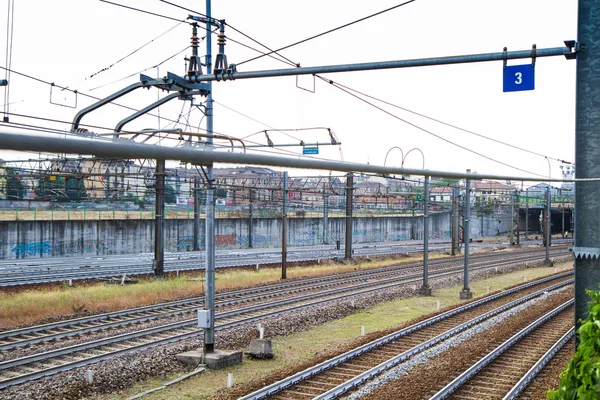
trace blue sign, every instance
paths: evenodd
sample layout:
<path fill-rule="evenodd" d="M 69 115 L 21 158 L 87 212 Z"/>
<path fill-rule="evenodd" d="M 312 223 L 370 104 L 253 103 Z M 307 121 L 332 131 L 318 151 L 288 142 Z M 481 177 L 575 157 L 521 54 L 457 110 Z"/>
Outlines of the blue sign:
<path fill-rule="evenodd" d="M 534 90 L 535 74 L 535 68 L 530 64 L 523 64 L 525 65 L 508 66 L 504 69 L 503 80 L 503 92 L 510 92 L 519 91 Z"/>
<path fill-rule="evenodd" d="M 317 147 L 304 147 L 303 150 L 303 154 L 306 155 L 313 155 L 319 154 L 319 148 Z"/>

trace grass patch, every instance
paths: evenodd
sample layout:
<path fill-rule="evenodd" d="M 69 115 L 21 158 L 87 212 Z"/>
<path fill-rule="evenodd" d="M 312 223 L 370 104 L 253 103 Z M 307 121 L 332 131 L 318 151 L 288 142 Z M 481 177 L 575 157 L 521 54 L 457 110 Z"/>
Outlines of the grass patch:
<path fill-rule="evenodd" d="M 437 300 L 442 308 L 461 303 L 459 295 L 462 285 L 457 286 L 435 290 L 432 297 L 416 297 L 383 303 L 338 320 L 314 327 L 307 331 L 295 333 L 288 336 L 272 338 L 275 358 L 271 360 L 253 360 L 245 358 L 243 364 L 216 371 L 211 370 L 163 390 L 143 397 L 148 400 L 169 399 L 201 399 L 215 394 L 219 391 L 225 390 L 228 372 L 234 375 L 234 383 L 239 385 L 250 380 L 266 376 L 274 371 L 311 358 L 319 353 L 339 348 L 360 336 L 361 326 L 365 326 L 367 333 L 392 327 L 420 316 L 432 313 L 437 311 Z M 485 295 L 489 288 L 491 292 L 523 282 L 525 277 L 528 281 L 560 271 L 570 270 L 573 266 L 572 261 L 549 268 L 534 268 L 514 272 L 479 281 L 472 282 L 470 286 L 476 297 Z M 156 387 L 179 376 L 173 375 L 163 379 L 154 379 L 143 381 L 124 391 L 108 395 L 97 395 L 93 399 L 104 400 L 122 399 Z"/>
<path fill-rule="evenodd" d="M 203 272 L 189 273 L 186 277 L 170 278 L 162 280 L 141 280 L 138 284 L 122 286 L 118 285 L 95 284 L 84 286 L 69 287 L 65 284 L 51 289 L 41 288 L 19 291 L 10 290 L 0 291 L 0 329 L 10 329 L 14 327 L 38 323 L 46 319 L 75 314 L 108 312 L 186 297 L 201 296 L 204 291 L 204 282 L 200 280 L 191 280 L 187 278 L 203 277 Z M 423 257 L 413 256 L 397 260 L 382 260 L 352 264 L 338 264 L 330 262 L 300 267 L 292 267 L 287 269 L 288 278 L 313 277 L 346 272 L 361 269 L 368 269 L 396 265 L 400 262 L 419 262 Z M 281 272 L 280 268 L 263 268 L 258 271 L 246 270 L 217 271 L 215 285 L 217 290 L 223 290 L 248 287 L 280 280 Z M 431 254 L 430 259 L 439 258 L 443 256 Z"/>

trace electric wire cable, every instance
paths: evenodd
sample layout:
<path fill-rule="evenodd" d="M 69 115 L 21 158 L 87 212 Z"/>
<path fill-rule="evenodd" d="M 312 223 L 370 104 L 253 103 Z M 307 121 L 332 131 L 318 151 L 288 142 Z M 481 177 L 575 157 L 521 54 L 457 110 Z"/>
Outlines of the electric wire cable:
<path fill-rule="evenodd" d="M 449 123 L 440 120 L 411 110 L 376 97 L 367 94 L 358 90 L 349 87 L 338 82 L 334 82 L 334 84 L 361 95 L 398 109 L 405 111 L 424 118 L 441 124 L 464 132 L 470 134 L 519 150 L 525 152 L 552 160 L 567 164 L 572 164 L 571 162 L 548 156 L 508 143 L 495 139 Z"/>
<path fill-rule="evenodd" d="M 118 64 L 132 56 L 143 49 L 148 46 L 175 29 L 181 25 L 185 21 L 181 21 L 177 23 L 177 24 L 161 34 L 130 52 L 126 55 L 116 61 L 105 67 L 93 73 L 88 77 L 77 83 L 78 84 L 84 81 L 90 80 L 100 74 L 109 70 Z M 67 88 L 71 86 L 70 84 Z"/>
<path fill-rule="evenodd" d="M 408 1 L 401 3 L 386 9 L 350 22 L 304 39 L 283 47 L 273 50 L 268 53 L 237 63 L 238 66 L 261 58 L 269 54 L 272 54 L 298 45 L 328 34 L 369 19 L 374 17 L 396 9 L 414 2 L 417 0 L 408 0 Z"/>
<path fill-rule="evenodd" d="M 189 49 L 190 46 L 188 45 L 181 50 L 167 58 L 157 64 L 126 76 L 122 78 L 100 85 L 89 89 L 90 92 L 111 85 L 125 80 L 147 71 L 158 67 Z M 201 38 L 202 41 L 205 38 Z"/>
<path fill-rule="evenodd" d="M 334 87 L 367 104 L 394 118 L 443 141 L 447 143 L 460 148 L 466 151 L 477 155 L 486 159 L 505 166 L 523 172 L 537 176 L 544 177 L 544 175 L 539 174 L 526 170 L 517 167 L 512 165 L 495 159 L 461 145 L 443 137 L 398 116 L 362 98 L 348 90 L 336 85 L 334 81 L 318 76 L 316 77 L 330 84 Z"/>
<path fill-rule="evenodd" d="M 185 18 L 184 20 L 183 20 L 171 17 L 165 15 L 152 12 L 133 7 L 122 4 L 117 3 L 106 0 L 100 0 L 98 1 L 112 5 L 117 6 L 139 12 L 155 16 L 162 18 L 171 20 L 179 22 L 186 22 Z"/>

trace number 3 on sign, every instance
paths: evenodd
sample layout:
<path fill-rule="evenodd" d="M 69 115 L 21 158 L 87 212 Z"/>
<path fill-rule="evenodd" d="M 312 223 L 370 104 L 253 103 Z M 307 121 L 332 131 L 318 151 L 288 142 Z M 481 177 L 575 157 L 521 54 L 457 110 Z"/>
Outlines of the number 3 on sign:
<path fill-rule="evenodd" d="M 516 81 L 515 79 L 515 84 L 520 85 L 522 82 L 522 74 L 521 72 L 517 72 L 515 73 Z"/>
<path fill-rule="evenodd" d="M 504 68 L 503 79 L 503 91 L 506 92 L 534 90 L 534 76 L 535 68 L 530 64 L 526 64 L 524 65 L 508 66 Z"/>

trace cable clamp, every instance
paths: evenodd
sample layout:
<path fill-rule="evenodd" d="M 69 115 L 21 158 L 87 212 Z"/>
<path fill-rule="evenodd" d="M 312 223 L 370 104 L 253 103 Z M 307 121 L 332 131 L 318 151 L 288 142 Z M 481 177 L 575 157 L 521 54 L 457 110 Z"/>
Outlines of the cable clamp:
<path fill-rule="evenodd" d="M 507 47 L 504 47 L 503 50 L 503 69 L 505 70 L 507 67 Z"/>
<path fill-rule="evenodd" d="M 533 44 L 532 47 L 532 68 L 536 67 L 535 66 L 536 60 L 536 44 Z"/>

